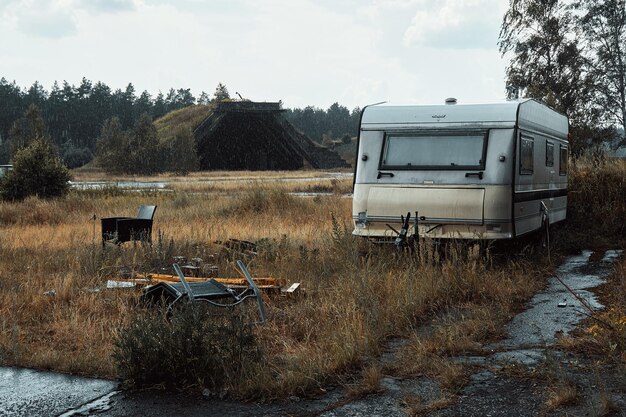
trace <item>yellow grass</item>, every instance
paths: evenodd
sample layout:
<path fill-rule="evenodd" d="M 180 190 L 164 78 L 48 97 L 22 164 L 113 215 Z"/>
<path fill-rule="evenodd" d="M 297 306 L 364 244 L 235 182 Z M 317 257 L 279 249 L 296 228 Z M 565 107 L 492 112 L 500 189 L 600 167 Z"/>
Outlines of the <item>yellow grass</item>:
<path fill-rule="evenodd" d="M 166 140 L 172 137 L 178 129 L 184 128 L 193 131 L 209 114 L 211 110 L 211 106 L 205 105 L 195 105 L 174 111 L 173 111 L 158 119 L 154 123 L 161 140 Z"/>
<path fill-rule="evenodd" d="M 421 262 L 386 248 L 371 248 L 363 241 L 351 238 L 349 222 L 352 200 L 336 196 L 298 198 L 276 189 L 247 189 L 227 195 L 164 193 L 112 195 L 74 192 L 64 199 L 52 201 L 29 199 L 22 203 L 0 203 L 0 315 L 1 319 L 0 356 L 2 363 L 113 377 L 117 373 L 110 357 L 115 329 L 135 315 L 138 290 L 104 290 L 109 267 L 123 264 L 143 273 L 171 263 L 171 255 L 208 257 L 216 254 L 221 276 L 236 275 L 229 258 L 221 257 L 214 241 L 233 238 L 257 241 L 263 239 L 265 249 L 249 266 L 256 276 L 272 276 L 303 284 L 307 296 L 292 300 L 269 300 L 269 323 L 256 329 L 267 362 L 258 369 L 255 380 L 243 381 L 237 388 L 242 395 L 278 396 L 305 392 L 338 374 L 358 366 L 364 357 L 377 357 L 386 336 L 403 333 L 436 311 L 455 305 L 469 307 L 468 318 L 475 321 L 453 331 L 458 337 L 479 327 L 478 321 L 490 321 L 494 317 L 481 309 L 469 306 L 468 301 L 483 298 L 488 302 L 515 303 L 519 297 L 510 284 L 521 285 L 521 276 L 506 270 L 491 271 L 478 259 L 449 259 L 440 264 L 425 259 Z M 157 204 L 153 247 L 127 243 L 122 248 L 100 246 L 98 217 L 134 214 L 141 203 Z M 374 369 L 363 379 L 376 381 Z M 332 213 L 339 221 L 333 232 Z M 171 238 L 175 248 L 166 254 Z M 498 333 L 481 333 L 479 339 Z M 373 390 L 373 381 L 364 385 Z M 52 289 L 56 295 L 44 295 Z"/>
<path fill-rule="evenodd" d="M 577 391 L 576 386 L 569 384 L 565 383 L 557 386 L 551 389 L 547 400 L 546 401 L 546 406 L 548 411 L 553 411 L 560 407 L 570 404 L 575 403 L 577 399 Z"/>
<path fill-rule="evenodd" d="M 443 387 L 455 393 L 466 378 L 463 366 L 449 362 L 446 356 L 475 351 L 482 343 L 502 336 L 502 324 L 541 286 L 547 271 L 540 260 L 507 262 L 481 258 L 461 247 L 450 250 L 447 257 L 439 259 L 425 241 L 419 256 L 373 246 L 351 237 L 351 199 L 336 194 L 305 199 L 287 194 L 281 186 L 249 181 L 261 173 L 210 173 L 209 178 L 238 178 L 230 183 L 239 185 L 220 192 L 169 192 L 121 193 L 106 191 L 73 192 L 64 199 L 49 201 L 30 199 L 20 203 L 0 203 L 0 363 L 111 377 L 117 376 L 111 352 L 120 328 L 140 312 L 136 302 L 141 290 L 108 290 L 103 287 L 115 266 L 124 265 L 141 272 L 155 272 L 171 263 L 173 255 L 214 259 L 222 276 L 237 276 L 231 261 L 240 257 L 223 253 L 213 241 L 234 238 L 259 242 L 259 256 L 253 259 L 242 255 L 254 276 L 272 276 L 303 284 L 300 297 L 268 299 L 268 323 L 254 328 L 264 359 L 249 372 L 250 378 L 232 381 L 229 392 L 236 396 L 272 398 L 311 393 L 343 374 L 358 371 L 361 375 L 359 393 L 377 391 L 382 369 L 375 363 L 390 336 L 410 339 L 395 370 L 392 366 L 384 372 L 428 375 L 439 379 Z M 140 204 L 157 204 L 152 246 L 128 243 L 120 247 L 101 247 L 99 217 L 133 215 Z M 312 173 L 295 172 L 288 175 L 311 177 Z M 266 176 L 279 179 L 284 173 Z"/>
<path fill-rule="evenodd" d="M 260 181 L 294 179 L 328 178 L 331 171 L 325 170 L 271 171 L 203 171 L 193 172 L 186 176 L 179 176 L 168 173 L 157 174 L 153 176 L 142 176 L 109 174 L 99 169 L 92 168 L 88 169 L 84 169 L 80 168 L 72 171 L 73 176 L 75 181 L 96 181 L 100 180 L 109 181 L 113 180 L 126 181 L 154 181 L 187 182 L 213 180 L 215 181 L 226 180 L 243 182 L 248 181 Z M 349 169 L 338 169 L 331 172 L 353 172 Z"/>

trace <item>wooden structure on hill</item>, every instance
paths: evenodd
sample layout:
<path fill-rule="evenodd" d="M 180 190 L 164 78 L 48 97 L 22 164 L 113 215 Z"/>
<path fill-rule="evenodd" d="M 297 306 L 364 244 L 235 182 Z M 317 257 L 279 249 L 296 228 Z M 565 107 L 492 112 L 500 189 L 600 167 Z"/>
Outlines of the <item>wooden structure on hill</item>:
<path fill-rule="evenodd" d="M 222 102 L 217 104 L 215 108 L 194 131 L 194 136 L 202 170 L 295 170 L 308 166 L 314 168 L 328 169 L 350 167 L 336 152 L 316 143 L 294 128 L 283 116 L 279 103 L 242 101 L 240 102 Z"/>

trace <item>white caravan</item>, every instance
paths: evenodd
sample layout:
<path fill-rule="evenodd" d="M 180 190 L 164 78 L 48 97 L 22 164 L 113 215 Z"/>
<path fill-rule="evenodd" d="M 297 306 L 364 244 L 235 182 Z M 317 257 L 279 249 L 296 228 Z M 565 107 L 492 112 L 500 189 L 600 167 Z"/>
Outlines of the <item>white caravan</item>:
<path fill-rule="evenodd" d="M 361 116 L 354 186 L 353 209 L 354 235 L 377 239 L 392 238 L 401 227 L 401 215 L 418 213 L 418 232 L 420 237 L 474 239 L 505 239 L 514 238 L 566 219 L 567 192 L 568 118 L 536 100 L 513 101 L 494 104 L 456 104 L 456 100 L 448 99 L 445 105 L 398 105 L 382 104 L 365 107 Z M 414 232 L 412 221 L 409 235 Z"/>

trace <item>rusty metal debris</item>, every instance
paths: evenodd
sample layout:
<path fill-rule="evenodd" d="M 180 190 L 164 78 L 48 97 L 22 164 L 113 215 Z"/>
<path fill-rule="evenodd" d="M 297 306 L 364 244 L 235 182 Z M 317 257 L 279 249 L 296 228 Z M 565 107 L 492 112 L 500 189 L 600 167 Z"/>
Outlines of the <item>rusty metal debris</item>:
<path fill-rule="evenodd" d="M 124 266 L 109 267 L 104 270 L 110 278 L 107 282 L 106 288 L 128 288 L 143 287 L 142 291 L 141 300 L 145 305 L 154 305 L 163 304 L 170 310 L 178 303 L 184 300 L 191 302 L 204 302 L 219 307 L 232 307 L 250 298 L 256 299 L 261 318 L 258 323 L 263 323 L 266 319 L 262 296 L 262 292 L 269 295 L 292 297 L 300 289 L 300 283 L 293 283 L 288 288 L 286 280 L 272 277 L 252 277 L 243 261 L 238 259 L 235 263 L 236 269 L 242 277 L 218 277 L 218 266 L 205 263 L 204 259 L 197 257 L 188 262 L 185 256 L 173 256 L 174 262 L 171 267 L 163 268 L 157 273 L 137 273 L 135 268 Z M 256 253 L 256 243 L 234 239 L 230 239 L 223 244 L 230 250 L 236 250 L 242 255 Z M 209 260 L 214 260 L 214 255 L 209 255 Z"/>
<path fill-rule="evenodd" d="M 266 321 L 266 317 L 263 302 L 262 296 L 252 277 L 244 264 L 241 260 L 237 260 L 237 265 L 247 280 L 253 293 L 254 298 L 256 298 L 259 310 L 261 317 L 261 321 L 258 323 L 263 323 Z"/>
<path fill-rule="evenodd" d="M 187 281 L 191 283 L 196 282 L 206 282 L 212 280 L 232 288 L 244 287 L 248 285 L 245 277 L 241 278 L 231 277 L 233 278 L 213 277 L 196 277 L 185 275 Z M 279 291 L 284 280 L 270 277 L 262 277 L 258 278 L 253 278 L 258 287 L 268 292 Z M 151 283 L 170 282 L 180 282 L 180 278 L 176 275 L 168 274 L 147 274 L 146 276 Z"/>
<path fill-rule="evenodd" d="M 183 273 L 179 265 L 175 263 L 173 267 L 180 282 L 163 281 L 147 287 L 143 290 L 142 301 L 150 305 L 158 304 L 160 302 L 165 302 L 169 310 L 178 302 L 185 299 L 189 302 L 206 302 L 214 306 L 221 307 L 232 307 L 237 305 L 250 298 L 255 298 L 257 302 L 261 319 L 258 323 L 264 323 L 266 319 L 265 311 L 261 292 L 242 261 L 237 261 L 237 265 L 249 285 L 242 290 L 238 291 L 234 288 L 230 288 L 214 279 L 189 282 Z M 226 300 L 226 302 L 221 303 L 214 300 Z"/>
<path fill-rule="evenodd" d="M 160 282 L 156 284 L 148 286 L 143 290 L 142 301 L 149 305 L 157 304 L 162 301 L 171 306 L 184 297 L 189 296 L 193 299 L 214 299 L 229 298 L 234 299 L 235 297 L 232 291 L 225 286 L 213 280 L 197 282 L 187 283 L 187 281 L 171 282 Z"/>
<path fill-rule="evenodd" d="M 108 288 L 130 287 L 136 285 L 142 286 L 163 283 L 181 283 L 180 279 L 171 266 L 167 268 L 163 268 L 157 273 L 138 273 L 136 268 L 125 266 L 102 268 L 102 273 L 109 278 L 107 284 Z M 173 259 L 179 266 L 188 283 L 205 282 L 213 280 L 231 289 L 242 290 L 249 286 L 247 279 L 241 270 L 237 269 L 242 277 L 218 277 L 218 266 L 202 263 L 202 258 L 192 258 L 192 264 L 182 265 L 178 262 L 186 262 L 186 257 L 176 255 Z M 285 279 L 270 277 L 254 277 L 253 279 L 257 287 L 266 293 L 271 294 L 292 293 L 298 288 L 299 284 L 289 291 L 286 290 L 287 283 Z M 123 283 L 133 283 L 128 286 Z"/>
<path fill-rule="evenodd" d="M 173 258 L 175 263 L 179 264 L 181 269 L 185 273 L 187 273 L 186 277 L 199 277 L 203 276 L 209 278 L 218 276 L 219 268 L 215 265 L 206 264 L 202 258 L 196 257 L 192 258 L 187 264 L 186 257 L 182 256 L 174 256 Z M 163 268 L 163 271 L 168 271 L 168 268 Z M 213 258 L 212 254 L 210 258 Z"/>

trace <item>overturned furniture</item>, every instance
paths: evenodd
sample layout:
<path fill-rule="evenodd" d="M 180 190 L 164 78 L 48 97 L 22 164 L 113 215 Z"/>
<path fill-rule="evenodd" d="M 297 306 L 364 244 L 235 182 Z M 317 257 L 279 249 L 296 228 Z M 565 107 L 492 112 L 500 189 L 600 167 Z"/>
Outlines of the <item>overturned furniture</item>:
<path fill-rule="evenodd" d="M 171 282 L 163 281 L 144 289 L 142 297 L 142 301 L 149 305 L 153 305 L 164 302 L 169 310 L 178 302 L 185 299 L 189 302 L 202 301 L 218 307 L 230 307 L 235 306 L 250 298 L 255 298 L 257 302 L 261 319 L 259 323 L 263 323 L 266 319 L 263 301 L 261 293 L 255 282 L 242 261 L 237 261 L 237 265 L 249 285 L 239 292 L 222 284 L 214 279 L 206 281 L 188 282 L 177 263 L 172 265 L 180 282 Z M 223 303 L 214 300 L 225 300 Z"/>
<path fill-rule="evenodd" d="M 124 217 L 101 218 L 102 234 L 102 241 L 103 247 L 106 241 L 111 241 L 117 244 L 133 240 L 140 240 L 151 241 L 151 237 L 154 214 L 156 210 L 157 205 L 141 205 L 136 218 Z"/>

